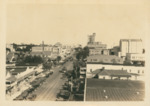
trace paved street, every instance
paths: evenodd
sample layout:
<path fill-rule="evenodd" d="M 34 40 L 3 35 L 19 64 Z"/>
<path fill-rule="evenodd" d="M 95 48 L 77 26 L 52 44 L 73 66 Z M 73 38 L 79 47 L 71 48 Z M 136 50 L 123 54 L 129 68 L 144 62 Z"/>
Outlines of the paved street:
<path fill-rule="evenodd" d="M 37 87 L 37 90 L 33 92 L 33 93 L 37 95 L 36 99 L 34 100 L 37 101 L 55 101 L 57 96 L 57 95 L 62 87 L 62 86 L 65 82 L 67 79 L 62 78 L 62 76 L 63 78 L 62 73 L 59 72 L 59 70 L 62 66 L 58 66 L 53 69 L 54 71 L 54 73 L 47 79 L 46 80 L 38 89 Z M 63 66 L 66 66 L 67 69 L 69 69 L 73 66 L 72 62 L 68 61 L 70 62 L 65 63 Z"/>

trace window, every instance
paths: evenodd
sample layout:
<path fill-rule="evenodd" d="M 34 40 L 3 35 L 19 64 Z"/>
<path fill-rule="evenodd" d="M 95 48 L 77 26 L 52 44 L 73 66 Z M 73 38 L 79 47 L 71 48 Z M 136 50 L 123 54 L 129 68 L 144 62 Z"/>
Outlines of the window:
<path fill-rule="evenodd" d="M 140 73 L 140 70 L 138 70 L 138 73 Z"/>
<path fill-rule="evenodd" d="M 134 55 L 132 58 L 133 59 L 135 59 Z"/>
<path fill-rule="evenodd" d="M 142 73 L 144 73 L 144 70 L 142 70 Z"/>
<path fill-rule="evenodd" d="M 90 69 L 90 72 L 92 72 L 92 69 Z"/>
<path fill-rule="evenodd" d="M 93 61 L 97 61 L 97 59 L 93 59 Z"/>

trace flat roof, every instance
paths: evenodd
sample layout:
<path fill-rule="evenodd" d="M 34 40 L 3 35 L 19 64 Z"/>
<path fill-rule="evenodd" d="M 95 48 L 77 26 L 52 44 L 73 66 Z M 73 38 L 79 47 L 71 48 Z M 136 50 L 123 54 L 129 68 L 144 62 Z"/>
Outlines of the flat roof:
<path fill-rule="evenodd" d="M 143 41 L 140 39 L 120 39 L 120 41 Z"/>

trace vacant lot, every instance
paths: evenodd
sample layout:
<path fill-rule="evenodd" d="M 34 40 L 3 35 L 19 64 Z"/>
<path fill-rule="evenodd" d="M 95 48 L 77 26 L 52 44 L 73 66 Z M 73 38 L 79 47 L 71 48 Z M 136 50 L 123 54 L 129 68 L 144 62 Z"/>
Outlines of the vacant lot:
<path fill-rule="evenodd" d="M 86 101 L 143 101 L 144 99 L 145 93 L 145 89 L 144 85 L 145 86 L 144 82 L 140 81 L 127 81 L 119 80 L 121 81 L 117 80 L 107 80 L 91 79 L 87 79 L 86 94 Z"/>

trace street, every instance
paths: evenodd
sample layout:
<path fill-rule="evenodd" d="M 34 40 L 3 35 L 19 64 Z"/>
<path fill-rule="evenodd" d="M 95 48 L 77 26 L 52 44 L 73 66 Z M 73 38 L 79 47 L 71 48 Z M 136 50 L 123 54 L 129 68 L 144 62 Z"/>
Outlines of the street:
<path fill-rule="evenodd" d="M 55 66 L 57 67 L 53 68 L 54 72 L 52 75 L 51 74 L 47 80 L 46 78 L 46 81 L 38 88 L 32 93 L 37 95 L 37 96 L 35 100 L 36 101 L 55 101 L 57 97 L 57 95 L 62 87 L 62 86 L 67 80 L 65 77 L 64 79 L 62 73 L 59 72 L 59 69 L 64 66 L 68 69 L 72 68 L 73 64 L 72 61 L 68 61 L 70 62 L 66 62 L 64 65 L 60 66 Z"/>

